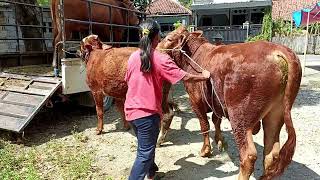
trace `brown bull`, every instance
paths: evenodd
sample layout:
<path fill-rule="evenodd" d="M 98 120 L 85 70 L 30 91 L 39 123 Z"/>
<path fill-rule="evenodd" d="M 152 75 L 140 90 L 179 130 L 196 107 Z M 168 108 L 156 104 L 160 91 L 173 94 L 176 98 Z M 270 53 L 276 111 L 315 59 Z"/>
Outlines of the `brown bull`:
<path fill-rule="evenodd" d="M 110 7 L 92 3 L 91 2 L 92 21 L 100 23 L 110 23 L 120 25 L 136 25 L 140 22 L 136 14 L 137 13 L 116 8 L 112 8 L 112 13 L 110 18 Z M 83 21 L 89 21 L 89 12 L 88 3 L 83 0 L 64 0 L 64 17 L 69 19 L 73 19 Z M 53 44 L 54 48 L 58 42 L 62 41 L 61 23 L 58 12 L 59 0 L 52 0 L 51 5 L 51 13 L 53 25 L 53 33 L 54 37 Z M 66 20 L 64 30 L 66 40 L 70 40 L 73 32 L 80 32 L 87 33 L 89 29 L 89 24 L 82 23 L 68 22 Z M 135 10 L 133 3 L 129 0 L 94 0 L 97 2 L 108 4 L 119 7 L 128 9 Z M 93 25 L 92 27 L 93 33 L 98 35 L 104 41 L 110 40 L 110 27 L 102 25 Z M 113 27 L 113 42 L 120 42 L 123 35 L 124 29 L 117 27 Z M 56 56 L 57 50 L 55 48 L 53 66 L 56 67 Z M 129 24 L 127 24 L 127 14 L 129 17 Z"/>
<path fill-rule="evenodd" d="M 220 128 L 221 117 L 226 116 L 229 120 L 231 124 L 233 133 L 239 150 L 240 158 L 240 166 L 239 179 L 248 179 L 254 170 L 254 164 L 257 158 L 257 152 L 254 144 L 252 135 L 258 133 L 260 126 L 261 119 L 264 131 L 264 173 L 261 179 L 269 179 L 281 175 L 286 167 L 290 164 L 293 156 L 296 144 L 296 136 L 291 117 L 291 109 L 300 87 L 301 77 L 301 68 L 300 63 L 296 55 L 289 49 L 283 46 L 267 42 L 261 42 L 216 46 L 208 42 L 202 35 L 201 31 L 190 33 L 183 26 L 170 33 L 158 46 L 159 49 L 177 49 L 182 48 L 197 64 L 211 72 L 212 83 L 184 83 L 187 92 L 188 92 L 193 110 L 199 118 L 201 128 L 204 138 L 204 142 L 201 152 L 202 157 L 211 155 L 211 149 L 209 137 L 209 125 L 206 113 L 211 111 L 209 105 L 213 107 L 213 111 L 212 120 L 215 126 L 215 140 L 220 146 L 224 143 Z M 200 71 L 198 66 L 179 51 L 171 51 L 167 53 L 173 57 L 175 61 L 181 68 L 190 73 L 195 73 Z M 284 123 L 288 133 L 288 138 L 284 146 L 280 149 L 279 133 Z M 214 94 L 212 90 L 216 91 L 217 95 Z"/>
<path fill-rule="evenodd" d="M 138 49 L 134 47 L 114 48 L 110 46 L 104 44 L 100 41 L 96 35 L 90 35 L 82 40 L 81 45 L 81 58 L 85 61 L 86 65 L 87 78 L 86 81 L 93 95 L 96 104 L 96 108 L 98 120 L 97 134 L 101 134 L 103 129 L 103 98 L 106 96 L 111 96 L 115 98 L 115 103 L 117 107 L 119 112 L 121 113 L 124 126 L 127 130 L 129 127 L 124 116 L 124 103 L 126 95 L 127 89 L 127 84 L 124 79 L 127 68 L 128 58 L 129 60 L 130 55 Z M 170 86 L 168 83 L 164 83 L 163 96 L 163 100 L 162 104 L 164 116 L 165 119 L 173 119 L 172 103 L 168 103 L 168 97 Z"/>

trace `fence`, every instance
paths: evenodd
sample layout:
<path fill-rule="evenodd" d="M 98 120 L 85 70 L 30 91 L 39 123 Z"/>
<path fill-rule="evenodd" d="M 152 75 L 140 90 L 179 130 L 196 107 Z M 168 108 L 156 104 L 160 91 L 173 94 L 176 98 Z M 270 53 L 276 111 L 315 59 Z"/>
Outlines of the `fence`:
<path fill-rule="evenodd" d="M 305 35 L 301 35 L 303 36 L 282 37 L 274 37 L 272 38 L 272 42 L 273 42 L 284 45 L 288 47 L 294 51 L 298 54 L 303 54 L 305 49 L 305 45 L 306 39 Z M 307 52 L 307 54 L 313 54 L 320 55 L 320 36 L 318 35 L 310 35 L 308 39 Z"/>
<path fill-rule="evenodd" d="M 0 0 L 0 66 L 13 65 L 13 61 L 12 57 L 18 60 L 14 65 L 18 66 L 26 64 L 22 59 L 32 56 L 33 59 L 35 57 L 46 56 L 46 62 L 50 62 L 53 53 L 52 40 L 53 42 L 52 27 L 52 22 L 50 10 L 49 8 L 26 3 L 14 2 L 6 0 Z M 65 23 L 76 23 L 88 25 L 89 30 L 86 34 L 91 34 L 93 25 L 104 26 L 110 28 L 110 41 L 104 43 L 109 44 L 118 44 L 124 46 L 133 45 L 137 45 L 139 38 L 137 34 L 133 29 L 137 30 L 138 27 L 129 25 L 130 12 L 133 12 L 139 16 L 140 20 L 145 19 L 146 15 L 145 13 L 139 11 L 113 5 L 94 1 L 92 0 L 80 0 L 88 3 L 89 19 L 85 21 L 77 19 L 71 19 L 64 16 L 64 9 L 63 11 L 64 0 L 60 0 L 60 19 L 63 25 L 61 28 L 63 35 L 62 39 L 64 47 L 68 46 L 72 46 L 75 44 L 79 44 L 80 39 L 74 40 L 65 39 Z M 119 9 L 126 12 L 126 24 L 113 24 L 110 17 L 110 22 L 106 23 L 96 22 L 92 20 L 92 5 L 97 6 L 106 7 L 106 11 L 110 12 L 109 16 L 112 17 L 114 9 Z M 17 11 L 18 6 L 23 6 L 32 8 L 36 10 L 37 14 L 36 18 L 39 23 L 37 24 L 20 24 L 17 19 L 18 18 Z M 117 42 L 113 41 L 113 30 L 117 28 L 121 28 L 125 29 L 126 37 L 124 41 Z M 21 31 L 27 28 L 37 29 L 39 33 L 37 37 L 28 37 Z M 26 43 L 32 41 L 41 46 L 41 50 L 30 50 L 26 48 Z M 134 34 L 138 37 L 133 40 L 130 39 L 130 34 Z M 4 60 L 8 60 L 4 64 Z"/>
<path fill-rule="evenodd" d="M 31 4 L 9 1 L 4 0 L 0 0 L 0 52 L 1 60 L 12 57 L 18 59 L 17 65 L 22 65 L 22 59 L 29 56 L 44 56 L 48 60 L 50 55 L 52 54 L 52 33 L 50 10 L 49 8 L 39 6 Z M 37 13 L 35 18 L 37 19 L 38 24 L 22 24 L 18 22 L 18 16 L 17 12 L 18 6 L 23 6 L 27 7 L 34 8 Z M 28 29 L 35 29 L 40 33 L 35 37 L 31 37 L 22 32 Z M 30 50 L 26 48 L 26 44 L 31 42 L 37 43 L 40 48 L 37 50 Z"/>
<path fill-rule="evenodd" d="M 245 41 L 248 37 L 249 36 L 254 36 L 259 35 L 261 31 L 262 25 L 258 24 L 251 24 L 253 25 L 249 25 L 249 29 L 243 26 L 205 26 L 199 27 L 196 29 L 201 30 L 204 32 L 204 36 L 211 41 L 214 41 L 214 36 L 216 36 L 216 34 L 220 34 L 223 38 L 224 43 L 228 44 L 233 43 L 238 43 L 245 42 Z"/>

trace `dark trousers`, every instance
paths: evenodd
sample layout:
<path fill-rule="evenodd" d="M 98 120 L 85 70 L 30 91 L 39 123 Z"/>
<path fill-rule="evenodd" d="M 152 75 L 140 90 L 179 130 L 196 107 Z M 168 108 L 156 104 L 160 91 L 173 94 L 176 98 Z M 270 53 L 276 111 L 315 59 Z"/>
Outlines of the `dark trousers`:
<path fill-rule="evenodd" d="M 155 150 L 158 136 L 159 132 L 160 118 L 158 114 L 156 114 L 146 117 L 145 117 L 132 121 L 131 124 L 136 135 L 138 140 L 137 155 L 130 174 L 129 180 L 143 180 L 147 174 L 149 177 L 153 177 L 158 168 L 154 161 L 155 157 Z"/>

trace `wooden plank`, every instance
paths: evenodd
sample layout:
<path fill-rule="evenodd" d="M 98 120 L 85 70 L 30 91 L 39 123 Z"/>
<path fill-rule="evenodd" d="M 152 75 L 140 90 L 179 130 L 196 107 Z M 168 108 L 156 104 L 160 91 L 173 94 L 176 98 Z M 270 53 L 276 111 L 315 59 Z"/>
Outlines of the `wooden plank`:
<path fill-rule="evenodd" d="M 35 106 L 42 102 L 42 99 L 45 97 L 41 96 L 33 95 L 17 93 L 15 92 L 11 92 L 4 98 L 2 99 L 5 101 L 15 102 L 18 103 L 29 104 Z"/>
<path fill-rule="evenodd" d="M 34 81 L 32 84 L 32 85 L 37 86 L 48 87 L 52 89 L 53 87 L 54 89 L 57 83 L 50 83 L 44 82 Z"/>
<path fill-rule="evenodd" d="M 52 77 L 52 78 L 39 77 L 39 78 L 34 79 L 35 82 L 39 82 L 48 83 L 55 84 L 59 83 L 61 79 L 59 78 Z"/>
<path fill-rule="evenodd" d="M 28 81 L 32 80 L 32 78 L 21 75 L 16 75 L 3 73 L 3 74 L 0 75 L 0 77 L 5 78 L 15 79 L 19 80 L 23 80 Z"/>
<path fill-rule="evenodd" d="M 61 80 L 61 78 L 51 77 L 43 77 L 33 76 L 19 75 L 15 74 L 3 73 L 0 72 L 0 78 L 8 78 L 20 80 L 24 80 L 29 81 L 33 80 L 34 81 L 48 83 L 56 84 L 60 82 Z"/>
<path fill-rule="evenodd" d="M 47 90 L 32 87 L 30 87 L 26 90 L 29 92 L 35 94 L 41 94 L 46 95 L 50 93 L 51 89 L 45 89 Z"/>
<path fill-rule="evenodd" d="M 27 116 L 23 116 L 15 114 L 3 112 L 0 112 L 0 115 L 9 117 L 18 118 L 22 120 L 22 121 L 27 118 Z"/>
<path fill-rule="evenodd" d="M 32 85 L 33 81 L 33 80 L 29 81 L 29 83 L 23 88 L 26 89 L 30 86 L 31 83 Z"/>
<path fill-rule="evenodd" d="M 47 93 L 45 92 L 40 92 L 42 91 L 38 92 L 40 91 L 36 92 L 27 90 L 23 90 L 15 88 L 8 88 L 0 87 L 0 90 L 8 91 L 10 92 L 14 92 L 33 95 L 45 96 Z"/>
<path fill-rule="evenodd" d="M 15 102 L 7 101 L 0 100 L 0 104 L 1 103 L 13 105 L 21 106 L 34 108 L 37 106 L 33 105 L 24 103 Z"/>
<path fill-rule="evenodd" d="M 28 89 L 32 88 L 33 89 L 45 90 L 49 90 L 49 91 L 53 88 L 44 86 L 33 85 L 29 85 Z"/>
<path fill-rule="evenodd" d="M 24 123 L 23 119 L 13 117 L 3 116 L 5 115 L 0 115 L 0 128 L 3 129 L 17 132 L 19 131 L 19 127 Z"/>
<path fill-rule="evenodd" d="M 61 88 L 62 82 L 57 78 L 43 78 L 28 76 L 11 75 L 0 73 L 0 77 L 4 77 L 13 82 L 4 83 L 4 86 L 0 86 L 0 128 L 9 130 L 17 132 L 21 132 L 28 124 L 40 110 L 45 103 L 60 86 Z M 19 82 L 20 79 L 23 82 Z"/>
<path fill-rule="evenodd" d="M 34 110 L 35 109 L 31 107 L 27 107 L 15 105 L 2 103 L 0 101 L 0 113 L 15 114 L 13 115 L 23 116 L 27 116 L 31 115 Z"/>
<path fill-rule="evenodd" d="M 3 99 L 5 97 L 8 92 L 6 91 L 1 91 L 0 89 L 0 99 Z"/>
<path fill-rule="evenodd" d="M 32 113 L 26 120 L 24 124 L 22 124 L 19 128 L 19 132 L 21 132 L 28 124 L 40 110 L 41 108 L 45 103 L 56 91 L 62 84 L 61 80 L 60 82 L 56 84 L 56 87 L 51 90 L 50 93 L 47 94 L 43 99 L 41 103 L 39 103 L 39 104 Z"/>

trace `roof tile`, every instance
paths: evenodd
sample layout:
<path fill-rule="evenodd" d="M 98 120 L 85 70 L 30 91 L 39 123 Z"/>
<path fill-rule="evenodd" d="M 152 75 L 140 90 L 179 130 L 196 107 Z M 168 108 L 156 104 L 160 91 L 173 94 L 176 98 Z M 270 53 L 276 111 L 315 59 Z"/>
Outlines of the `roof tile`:
<path fill-rule="evenodd" d="M 147 8 L 146 12 L 149 13 L 151 14 L 149 15 L 162 15 L 179 14 L 187 14 L 191 15 L 191 11 L 183 6 L 179 3 L 173 0 L 154 0 Z"/>

